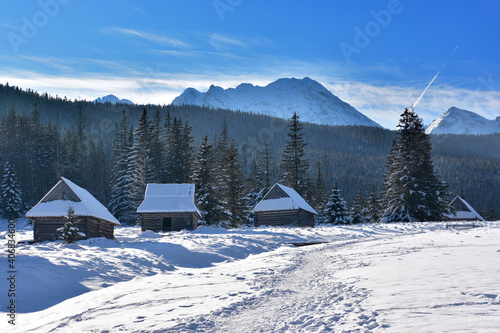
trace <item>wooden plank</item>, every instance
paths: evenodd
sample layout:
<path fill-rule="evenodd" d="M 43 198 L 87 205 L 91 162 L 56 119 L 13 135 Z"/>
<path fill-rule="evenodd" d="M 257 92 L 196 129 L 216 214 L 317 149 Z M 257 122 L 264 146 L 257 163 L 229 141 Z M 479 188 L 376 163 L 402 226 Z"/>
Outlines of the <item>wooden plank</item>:
<path fill-rule="evenodd" d="M 77 202 L 81 201 L 78 197 L 64 181 L 60 181 L 50 192 L 46 194 L 42 200 L 42 202 L 47 202 L 57 200 L 67 200 L 75 202 Z"/>
<path fill-rule="evenodd" d="M 285 192 L 276 184 L 272 188 L 263 198 L 262 200 L 274 199 L 285 198 L 289 197 L 287 193 Z"/>
<path fill-rule="evenodd" d="M 162 230 L 163 217 L 172 217 L 172 231 L 179 231 L 185 229 L 189 230 L 193 230 L 197 227 L 198 219 L 194 213 L 190 212 L 177 212 L 173 213 L 141 213 L 141 227 L 142 231 L 150 230 L 158 232 Z"/>

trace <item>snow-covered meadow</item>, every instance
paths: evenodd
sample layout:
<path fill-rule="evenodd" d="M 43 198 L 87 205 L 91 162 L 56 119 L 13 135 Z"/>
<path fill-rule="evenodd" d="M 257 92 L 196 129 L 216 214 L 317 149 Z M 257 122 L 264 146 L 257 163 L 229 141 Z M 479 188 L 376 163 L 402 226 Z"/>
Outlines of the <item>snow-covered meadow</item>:
<path fill-rule="evenodd" d="M 116 242 L 102 238 L 85 240 L 63 246 L 61 241 L 18 246 L 16 260 L 17 272 L 17 311 L 16 326 L 8 325 L 6 316 L 0 320 L 0 331 L 39 332 L 163 331 L 248 332 L 262 331 L 295 332 L 358 331 L 495 332 L 500 325 L 500 222 L 486 222 L 482 228 L 446 230 L 446 222 L 430 223 L 370 224 L 343 226 L 318 226 L 314 228 L 268 227 L 232 229 L 201 227 L 196 230 L 173 233 L 140 232 L 138 227 L 116 227 Z M 16 235 L 18 241 L 32 238 L 32 233 L 23 220 L 18 223 Z M 0 283 L 1 312 L 6 312 L 8 281 L 3 277 Z M 5 222 L 1 220 L 0 247 L 7 248 Z M 2 276 L 7 273 L 7 254 L 2 250 L 0 266 Z M 291 243 L 326 242 L 313 246 L 295 247 Z"/>

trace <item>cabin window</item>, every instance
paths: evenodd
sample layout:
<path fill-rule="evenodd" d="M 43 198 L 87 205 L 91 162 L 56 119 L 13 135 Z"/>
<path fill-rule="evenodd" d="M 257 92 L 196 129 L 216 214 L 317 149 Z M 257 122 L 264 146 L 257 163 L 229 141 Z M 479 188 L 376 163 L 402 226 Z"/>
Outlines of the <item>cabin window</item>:
<path fill-rule="evenodd" d="M 172 217 L 163 217 L 162 222 L 162 231 L 172 231 Z"/>

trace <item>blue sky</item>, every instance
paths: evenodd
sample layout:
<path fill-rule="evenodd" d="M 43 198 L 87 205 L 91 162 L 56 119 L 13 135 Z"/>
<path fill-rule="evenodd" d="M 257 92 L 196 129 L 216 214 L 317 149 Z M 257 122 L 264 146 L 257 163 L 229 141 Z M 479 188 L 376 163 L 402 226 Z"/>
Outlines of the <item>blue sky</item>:
<path fill-rule="evenodd" d="M 193 87 L 203 92 L 212 84 L 228 88 L 243 82 L 265 85 L 281 77 L 309 77 L 323 84 L 333 93 L 385 127 L 394 128 L 404 107 L 411 106 L 439 70 L 440 74 L 416 109 L 427 124 L 452 106 L 470 110 L 492 119 L 500 114 L 500 1 L 427 1 L 423 0 L 347 1 L 257 1 L 245 0 L 113 1 L 41 0 L 37 1 L 3 1 L 0 16 L 0 82 L 61 96 L 90 100 L 111 93 L 138 103 L 169 103 L 186 88 Z"/>

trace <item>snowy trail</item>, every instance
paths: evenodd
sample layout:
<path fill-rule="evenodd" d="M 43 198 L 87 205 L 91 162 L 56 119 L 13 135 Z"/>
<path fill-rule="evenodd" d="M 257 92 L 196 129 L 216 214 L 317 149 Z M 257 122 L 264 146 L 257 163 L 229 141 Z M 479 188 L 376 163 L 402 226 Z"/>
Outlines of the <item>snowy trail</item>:
<path fill-rule="evenodd" d="M 295 250 L 291 265 L 284 270 L 279 272 L 279 276 L 274 276 L 262 281 L 260 287 L 263 291 L 259 297 L 247 300 L 237 307 L 232 306 L 207 316 L 202 316 L 188 320 L 170 329 L 171 332 L 192 332 L 196 331 L 209 332 L 329 332 L 335 325 L 350 331 L 369 331 L 379 326 L 377 322 L 377 313 L 363 308 L 362 303 L 368 296 L 367 292 L 350 284 L 344 283 L 335 277 L 335 273 L 342 269 L 347 269 L 351 263 L 344 258 L 336 255 L 336 251 L 340 248 L 347 247 L 355 242 L 340 242 L 341 244 L 318 245 Z"/>
<path fill-rule="evenodd" d="M 242 230 L 235 233 L 218 230 L 205 230 L 152 239 L 149 234 L 137 237 L 133 231 L 124 230 L 123 244 L 81 243 L 78 248 L 62 248 L 49 243 L 23 249 L 27 258 L 49 255 L 53 263 L 65 263 L 56 267 L 68 269 L 69 277 L 77 277 L 72 271 L 88 265 L 87 253 L 94 253 L 97 258 L 108 258 L 106 269 L 113 279 L 132 259 L 141 265 L 136 270 L 166 268 L 152 276 L 143 275 L 82 294 L 40 311 L 19 314 L 17 328 L 12 332 L 330 332 L 498 332 L 500 322 L 500 223 L 489 223 L 483 228 L 456 231 L 444 229 L 442 224 L 409 224 L 320 227 L 312 229 L 276 229 Z M 206 254 L 195 261 L 202 267 L 196 268 L 194 262 L 183 267 L 175 265 L 174 253 L 183 254 L 176 244 L 181 244 L 194 255 Z M 297 248 L 286 244 L 292 241 L 320 241 L 332 241 L 325 244 Z M 161 248 L 177 250 L 163 258 Z M 207 258 L 216 258 L 213 265 L 206 265 Z M 0 331 L 4 332 L 5 322 L 0 321 Z"/>

